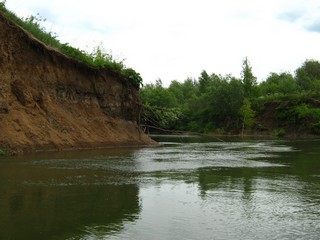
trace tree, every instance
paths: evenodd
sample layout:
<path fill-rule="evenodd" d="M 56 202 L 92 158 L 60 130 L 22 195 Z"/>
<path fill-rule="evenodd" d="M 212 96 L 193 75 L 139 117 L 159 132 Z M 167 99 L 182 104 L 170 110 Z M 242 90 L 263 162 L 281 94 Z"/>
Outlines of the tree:
<path fill-rule="evenodd" d="M 240 126 L 239 122 L 240 109 L 242 105 L 244 96 L 242 84 L 240 80 L 235 78 L 231 76 L 227 76 L 221 81 L 217 81 L 215 85 L 211 87 L 209 92 L 207 93 L 208 99 L 209 109 L 208 113 L 210 116 L 210 120 L 215 128 L 224 128 L 230 130 L 238 130 Z"/>
<path fill-rule="evenodd" d="M 244 131 L 244 129 L 250 129 L 252 126 L 254 122 L 254 120 L 255 112 L 252 110 L 250 101 L 246 98 L 243 100 L 243 104 L 240 110 L 240 113 L 242 117 L 243 121 L 242 130 L 242 135 Z"/>
<path fill-rule="evenodd" d="M 185 101 L 183 92 L 182 87 L 182 83 L 181 83 L 176 80 L 172 80 L 170 84 L 168 89 L 169 93 L 173 94 L 175 96 L 177 105 L 181 105 Z"/>
<path fill-rule="evenodd" d="M 206 71 L 204 69 L 201 73 L 200 77 L 198 78 L 199 84 L 199 89 L 201 93 L 205 92 L 207 87 L 208 87 L 208 85 L 210 81 L 210 77 Z"/>
<path fill-rule="evenodd" d="M 319 87 L 320 75 L 320 64 L 318 61 L 314 60 L 306 60 L 302 65 L 301 67 L 296 70 L 296 79 L 297 83 L 301 89 L 301 90 L 305 91 L 320 90 L 320 89 L 315 89 L 315 87 L 317 88 Z"/>
<path fill-rule="evenodd" d="M 164 88 L 161 79 L 157 79 L 155 84 L 146 84 L 144 87 L 140 89 L 140 96 L 143 103 L 151 106 L 160 107 L 175 107 L 176 105 L 176 99 L 173 93 L 169 92 L 167 88 Z"/>
<path fill-rule="evenodd" d="M 242 81 L 244 92 L 244 96 L 249 99 L 250 99 L 256 96 L 257 90 L 257 80 L 255 76 L 254 76 L 252 72 L 252 68 L 247 58 L 248 57 L 246 57 L 243 62 L 242 72 L 241 73 Z"/>
<path fill-rule="evenodd" d="M 283 73 L 270 73 L 270 74 L 266 80 L 259 85 L 262 95 L 266 96 L 270 95 L 274 95 L 283 94 L 283 95 L 296 93 L 298 90 L 298 86 L 295 80 L 291 74 L 286 72 L 281 72 Z"/>

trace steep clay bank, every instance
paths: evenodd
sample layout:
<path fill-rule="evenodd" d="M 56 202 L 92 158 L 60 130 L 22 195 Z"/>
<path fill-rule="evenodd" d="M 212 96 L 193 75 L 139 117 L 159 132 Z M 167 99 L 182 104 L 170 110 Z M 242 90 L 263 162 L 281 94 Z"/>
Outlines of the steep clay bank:
<path fill-rule="evenodd" d="M 97 70 L 75 60 L 71 59 L 39 42 L 19 27 L 6 19 L 0 12 L 0 148 L 5 148 L 15 153 L 30 151 L 71 149 L 116 146 L 125 146 L 152 145 L 157 144 L 143 133 L 136 122 L 138 118 L 141 106 L 136 89 L 113 72 Z"/>

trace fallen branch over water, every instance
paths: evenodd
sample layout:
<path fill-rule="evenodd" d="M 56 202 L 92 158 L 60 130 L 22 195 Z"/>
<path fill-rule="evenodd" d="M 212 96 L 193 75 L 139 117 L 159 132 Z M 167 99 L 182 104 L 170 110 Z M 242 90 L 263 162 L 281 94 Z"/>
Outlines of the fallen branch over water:
<path fill-rule="evenodd" d="M 144 129 L 144 133 L 146 130 L 146 128 L 150 128 L 162 131 L 167 133 L 174 134 L 194 135 L 201 136 L 209 136 L 214 138 L 219 141 L 224 142 L 226 142 L 225 141 L 215 136 L 209 135 L 202 133 L 198 132 L 184 131 L 170 130 L 154 126 L 141 124 L 140 126 Z M 148 132 L 149 134 L 149 131 Z"/>

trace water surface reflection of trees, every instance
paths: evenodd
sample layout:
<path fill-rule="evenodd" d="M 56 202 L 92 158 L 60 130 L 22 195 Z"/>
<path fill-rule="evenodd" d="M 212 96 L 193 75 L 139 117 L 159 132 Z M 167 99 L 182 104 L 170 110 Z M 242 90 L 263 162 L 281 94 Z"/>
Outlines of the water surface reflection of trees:
<path fill-rule="evenodd" d="M 73 239 L 74 236 L 83 236 L 88 233 L 88 229 L 92 226 L 104 226 L 103 232 L 105 234 L 116 229 L 108 229 L 108 226 L 115 226 L 120 231 L 124 221 L 134 221 L 141 211 L 139 200 L 139 189 L 136 184 L 108 183 L 111 176 L 117 179 L 124 178 L 120 175 L 107 170 L 89 169 L 77 169 L 78 164 L 72 169 L 56 169 L 51 166 L 44 166 L 48 162 L 32 165 L 28 163 L 16 162 L 10 161 L 0 161 L 0 239 L 22 239 L 26 240 L 31 239 Z"/>

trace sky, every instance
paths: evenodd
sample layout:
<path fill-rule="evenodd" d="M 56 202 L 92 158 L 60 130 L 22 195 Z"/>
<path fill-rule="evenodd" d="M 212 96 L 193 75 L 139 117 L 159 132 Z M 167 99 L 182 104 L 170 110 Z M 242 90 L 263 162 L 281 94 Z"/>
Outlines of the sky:
<path fill-rule="evenodd" d="M 100 44 L 119 61 L 124 60 L 125 65 L 134 69 L 141 74 L 145 83 L 153 83 L 160 78 L 166 87 L 173 79 L 182 82 L 188 78 L 198 78 L 204 69 L 209 74 L 215 73 L 223 75 L 230 74 L 236 77 L 240 77 L 243 59 L 247 57 L 252 67 L 253 73 L 260 82 L 266 79 L 271 72 L 279 73 L 284 71 L 292 73 L 307 59 L 320 60 L 320 0 L 314 0 L 183 0 L 92 0 L 88 1 L 70 0 L 7 0 L 5 6 L 22 18 L 39 13 L 46 20 L 45 27 L 50 31 L 57 33 L 59 41 L 90 52 L 96 46 Z"/>

